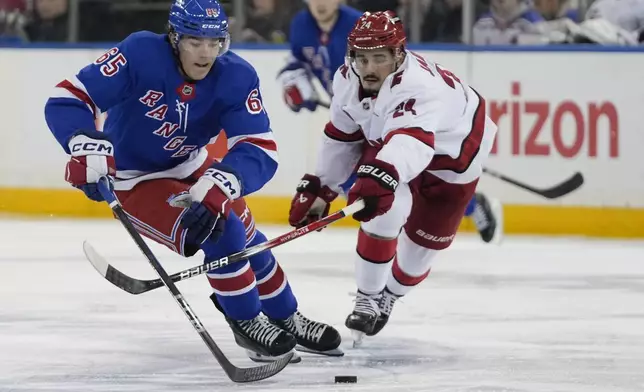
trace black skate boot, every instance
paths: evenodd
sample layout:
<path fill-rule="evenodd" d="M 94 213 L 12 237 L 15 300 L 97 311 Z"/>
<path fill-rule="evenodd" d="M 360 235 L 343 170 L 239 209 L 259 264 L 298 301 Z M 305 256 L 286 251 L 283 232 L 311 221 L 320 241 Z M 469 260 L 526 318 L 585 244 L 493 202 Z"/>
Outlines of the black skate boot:
<path fill-rule="evenodd" d="M 296 339 L 298 344 L 297 350 L 299 351 L 330 356 L 342 356 L 345 354 L 338 348 L 341 342 L 341 338 L 339 332 L 331 326 L 323 323 L 311 320 L 302 315 L 298 310 L 286 320 L 277 320 L 271 319 L 270 321 L 274 324 L 293 335 Z"/>
<path fill-rule="evenodd" d="M 351 330 L 353 339 L 353 346 L 356 347 L 360 345 L 365 334 L 369 334 L 372 333 L 377 320 L 380 315 L 379 305 L 381 294 L 369 295 L 358 290 L 356 296 L 356 303 L 353 311 L 347 318 L 344 325 Z"/>
<path fill-rule="evenodd" d="M 472 217 L 476 227 L 483 241 L 487 243 L 500 241 L 502 234 L 502 213 L 500 205 L 495 201 L 490 201 L 486 196 L 481 193 L 475 193 L 476 205 Z"/>
<path fill-rule="evenodd" d="M 269 362 L 274 360 L 278 357 L 291 352 L 295 347 L 297 342 L 294 336 L 274 325 L 264 316 L 260 314 L 252 320 L 234 320 L 226 318 L 233 332 L 237 344 L 241 347 L 247 350 L 250 359 L 259 362 Z M 292 363 L 301 361 L 302 359 L 294 357 L 291 361 Z"/>
<path fill-rule="evenodd" d="M 393 309 L 394 303 L 401 297 L 391 293 L 386 287 L 382 294 L 379 304 L 380 315 L 376 321 L 373 329 L 370 333 L 366 333 L 367 336 L 373 336 L 377 334 L 384 328 L 387 323 Z"/>
<path fill-rule="evenodd" d="M 264 315 L 261 314 L 250 320 L 234 320 L 227 316 L 225 317 L 234 335 L 235 340 L 238 345 L 246 350 L 250 359 L 259 362 L 267 362 L 275 360 L 278 357 L 292 351 L 295 347 L 297 342 L 294 336 L 286 331 L 272 324 Z M 223 310 L 217 300 L 215 294 L 212 294 L 210 298 L 218 309 L 223 313 Z M 294 356 L 290 363 L 298 362 L 302 360 Z"/>

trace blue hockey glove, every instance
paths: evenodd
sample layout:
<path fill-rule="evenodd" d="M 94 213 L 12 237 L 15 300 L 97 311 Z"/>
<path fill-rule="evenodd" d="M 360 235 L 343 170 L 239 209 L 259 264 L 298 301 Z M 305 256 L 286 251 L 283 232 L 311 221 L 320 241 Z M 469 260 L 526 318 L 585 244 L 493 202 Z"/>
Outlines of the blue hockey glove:
<path fill-rule="evenodd" d="M 214 163 L 187 192 L 172 197 L 168 202 L 174 207 L 188 208 L 181 219 L 181 225 L 187 230 L 186 242 L 191 244 L 200 245 L 207 241 L 217 242 L 223 233 L 225 225 L 225 221 L 228 217 L 232 208 L 233 201 L 242 195 L 242 185 L 233 169 L 221 163 Z"/>

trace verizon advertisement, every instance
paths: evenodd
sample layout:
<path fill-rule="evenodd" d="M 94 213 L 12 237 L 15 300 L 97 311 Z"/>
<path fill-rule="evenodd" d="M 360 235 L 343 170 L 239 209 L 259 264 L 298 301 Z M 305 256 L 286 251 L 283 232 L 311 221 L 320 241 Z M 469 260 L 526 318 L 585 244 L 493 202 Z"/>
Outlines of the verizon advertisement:
<path fill-rule="evenodd" d="M 640 76 L 644 65 L 644 53 L 560 52 L 442 52 L 421 50 L 416 52 L 452 71 L 465 82 L 469 82 L 488 102 L 488 114 L 499 126 L 499 132 L 489 164 L 489 170 L 537 189 L 548 189 L 580 176 L 582 180 L 573 191 L 562 197 L 549 199 L 486 174 L 479 187 L 506 203 L 630 207 L 644 207 L 644 160 L 641 152 L 644 146 L 644 82 Z M 54 50 L 0 49 L 0 88 L 6 93 L 2 108 L 4 142 L 0 156 L 0 186 L 16 188 L 64 188 L 63 174 L 66 158 L 48 131 L 43 115 L 43 107 L 55 84 L 100 56 L 104 50 Z M 267 195 L 290 195 L 302 174 L 314 167 L 319 137 L 329 115 L 323 108 L 313 113 L 293 114 L 282 102 L 281 88 L 275 78 L 287 55 L 287 51 L 257 50 L 237 51 L 255 66 L 261 79 L 261 89 L 279 147 L 280 167 L 275 179 L 260 192 Z M 24 164 L 24 151 L 29 151 L 29 165 Z"/>

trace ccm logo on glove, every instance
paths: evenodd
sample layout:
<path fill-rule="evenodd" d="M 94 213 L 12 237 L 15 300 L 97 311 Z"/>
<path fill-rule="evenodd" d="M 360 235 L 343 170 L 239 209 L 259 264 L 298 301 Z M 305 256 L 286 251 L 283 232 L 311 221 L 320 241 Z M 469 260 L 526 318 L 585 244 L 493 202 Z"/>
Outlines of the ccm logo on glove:
<path fill-rule="evenodd" d="M 357 171 L 357 175 L 368 175 L 379 180 L 381 184 L 385 186 L 393 191 L 395 191 L 399 183 L 397 179 L 390 175 L 386 172 L 379 168 L 368 164 L 361 164 Z"/>
<path fill-rule="evenodd" d="M 211 178 L 224 193 L 228 198 L 233 200 L 238 198 L 240 195 L 240 189 L 241 187 L 237 178 L 234 174 L 221 171 L 214 168 L 210 168 L 204 172 L 204 176 Z"/>
<path fill-rule="evenodd" d="M 84 142 L 72 144 L 70 150 L 73 156 L 80 152 L 92 153 L 95 155 L 100 155 L 109 156 L 113 155 L 113 146 L 108 143 Z M 84 155 L 83 153 L 78 155 Z"/>

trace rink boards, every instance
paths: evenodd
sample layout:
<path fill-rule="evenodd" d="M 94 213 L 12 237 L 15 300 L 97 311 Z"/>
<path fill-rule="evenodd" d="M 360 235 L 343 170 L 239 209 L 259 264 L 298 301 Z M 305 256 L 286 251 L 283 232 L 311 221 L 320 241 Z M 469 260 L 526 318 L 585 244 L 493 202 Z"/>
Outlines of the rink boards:
<path fill-rule="evenodd" d="M 499 133 L 488 167 L 537 187 L 551 187 L 580 171 L 586 182 L 576 191 L 560 199 L 548 200 L 492 178 L 483 177 L 479 189 L 505 203 L 506 231 L 513 233 L 574 234 L 601 236 L 644 237 L 644 162 L 640 152 L 644 146 L 644 96 L 641 75 L 644 64 L 644 52 L 606 50 L 602 51 L 516 50 L 498 48 L 488 51 L 462 51 L 455 47 L 423 47 L 416 52 L 439 63 L 476 88 L 487 100 L 488 115 L 499 124 Z M 47 129 L 42 109 L 54 85 L 101 55 L 107 48 L 41 48 L 0 48 L 0 85 L 5 97 L 1 110 L 4 142 L 0 162 L 0 212 L 35 215 L 94 217 L 110 217 L 107 206 L 87 201 L 80 192 L 69 188 L 63 180 L 66 157 Z M 318 140 L 329 114 L 323 109 L 310 113 L 293 114 L 283 105 L 281 89 L 275 78 L 288 52 L 264 47 L 236 51 L 255 65 L 260 77 L 263 97 L 279 147 L 280 168 L 273 181 L 248 201 L 258 222 L 285 223 L 293 188 L 302 174 L 315 168 Z M 348 220 L 344 224 L 356 224 Z"/>

